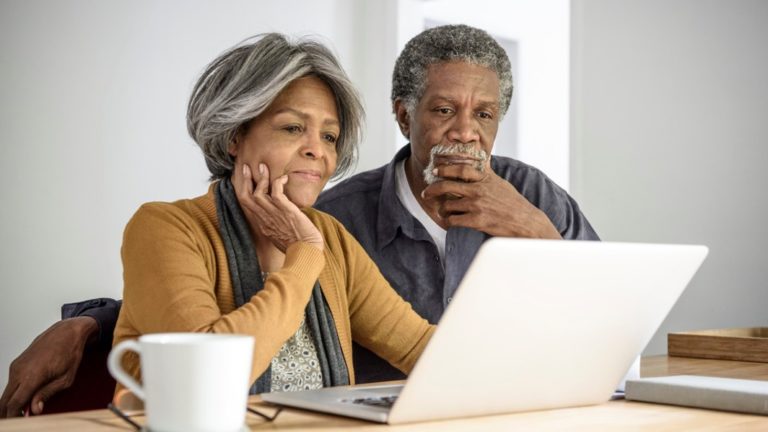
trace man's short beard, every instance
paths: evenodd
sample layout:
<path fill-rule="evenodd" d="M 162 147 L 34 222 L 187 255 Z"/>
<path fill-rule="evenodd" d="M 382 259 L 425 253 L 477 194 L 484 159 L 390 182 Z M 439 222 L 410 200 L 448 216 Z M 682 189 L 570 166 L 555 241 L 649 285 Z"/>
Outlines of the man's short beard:
<path fill-rule="evenodd" d="M 446 155 L 464 155 L 478 159 L 473 165 L 476 170 L 480 172 L 484 171 L 486 162 L 488 158 L 487 153 L 483 150 L 476 150 L 471 144 L 452 144 L 450 145 L 437 145 L 432 148 L 430 152 L 430 160 L 428 166 L 424 169 L 423 174 L 424 180 L 428 186 L 441 179 L 441 178 L 432 173 L 435 168 L 435 160 L 437 156 Z"/>

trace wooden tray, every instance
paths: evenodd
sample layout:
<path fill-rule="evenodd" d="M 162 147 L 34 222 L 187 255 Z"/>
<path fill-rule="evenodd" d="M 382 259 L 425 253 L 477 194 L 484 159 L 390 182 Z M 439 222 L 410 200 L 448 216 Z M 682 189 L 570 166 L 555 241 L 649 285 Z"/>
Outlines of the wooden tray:
<path fill-rule="evenodd" d="M 768 363 L 768 327 L 721 329 L 672 333 L 668 333 L 668 355 L 674 356 L 759 362 Z"/>

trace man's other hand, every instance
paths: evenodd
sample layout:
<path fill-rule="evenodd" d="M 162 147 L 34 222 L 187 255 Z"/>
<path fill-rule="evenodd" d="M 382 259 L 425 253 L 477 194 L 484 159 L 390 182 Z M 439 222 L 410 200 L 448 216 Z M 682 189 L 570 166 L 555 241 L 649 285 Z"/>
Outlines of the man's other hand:
<path fill-rule="evenodd" d="M 42 413 L 45 401 L 58 392 L 72 385 L 82 358 L 85 346 L 89 339 L 98 334 L 99 329 L 95 319 L 88 317 L 77 317 L 59 321 L 40 334 L 10 365 L 8 382 L 0 400 L 0 418 L 22 416 L 22 410 L 30 410 L 29 414 L 38 415 Z"/>

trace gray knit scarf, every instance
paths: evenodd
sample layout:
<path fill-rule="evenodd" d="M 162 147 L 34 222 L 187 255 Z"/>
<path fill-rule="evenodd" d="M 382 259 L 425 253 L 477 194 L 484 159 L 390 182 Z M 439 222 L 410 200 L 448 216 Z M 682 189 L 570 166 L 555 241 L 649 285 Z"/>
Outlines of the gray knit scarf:
<path fill-rule="evenodd" d="M 263 282 L 254 246 L 251 237 L 248 224 L 238 202 L 235 191 L 229 178 L 225 178 L 216 185 L 215 192 L 216 205 L 221 234 L 226 251 L 235 299 L 235 306 L 239 307 L 249 301 L 251 297 L 263 289 Z M 309 302 L 305 310 L 306 322 L 309 328 L 318 354 L 324 387 L 349 384 L 349 373 L 344 360 L 332 315 L 319 283 L 316 282 Z M 250 394 L 269 392 L 271 388 L 271 364 L 251 387 Z"/>

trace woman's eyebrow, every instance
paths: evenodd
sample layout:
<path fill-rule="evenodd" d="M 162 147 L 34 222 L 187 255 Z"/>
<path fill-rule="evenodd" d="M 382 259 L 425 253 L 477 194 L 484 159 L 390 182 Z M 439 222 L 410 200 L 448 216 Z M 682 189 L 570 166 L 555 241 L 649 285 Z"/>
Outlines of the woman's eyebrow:
<path fill-rule="evenodd" d="M 309 117 L 310 116 L 306 113 L 289 107 L 285 107 L 278 110 L 274 111 L 274 114 L 290 113 L 296 115 L 300 117 L 305 118 Z"/>
<path fill-rule="evenodd" d="M 285 113 L 290 113 L 300 117 L 304 120 L 309 119 L 309 114 L 299 110 L 290 107 L 286 107 L 278 110 L 274 112 L 275 115 Z M 340 124 L 339 120 L 332 118 L 327 118 L 323 120 L 323 125 L 334 125 L 339 126 Z"/>

